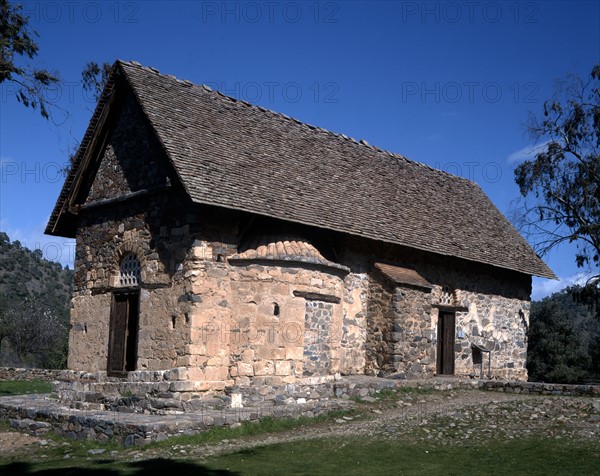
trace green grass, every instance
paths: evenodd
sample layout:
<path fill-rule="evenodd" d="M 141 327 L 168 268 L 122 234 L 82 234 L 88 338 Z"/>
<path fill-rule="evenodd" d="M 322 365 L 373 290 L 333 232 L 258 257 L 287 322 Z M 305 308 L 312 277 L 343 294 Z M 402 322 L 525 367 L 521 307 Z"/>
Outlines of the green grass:
<path fill-rule="evenodd" d="M 506 441 L 491 440 L 461 445 L 445 446 L 426 444 L 406 444 L 398 441 L 336 438 L 321 440 L 314 440 L 267 446 L 209 459 L 205 464 L 210 468 L 230 471 L 241 474 L 326 475 L 330 474 L 383 475 L 393 474 L 422 475 L 454 475 L 477 474 L 509 475 L 520 474 L 535 475 L 562 474 L 595 475 L 600 473 L 600 444 L 580 441 L 576 443 L 535 438 Z"/>
<path fill-rule="evenodd" d="M 14 381 L 1 380 L 0 383 L 0 396 L 46 393 L 50 393 L 52 389 L 51 383 L 43 380 L 21 381 L 14 380 Z"/>
<path fill-rule="evenodd" d="M 398 396 L 407 395 L 420 395 L 447 394 L 451 390 L 439 390 L 429 387 L 410 387 L 399 387 L 395 390 Z M 461 391 L 468 391 L 471 389 L 461 389 Z"/>
<path fill-rule="evenodd" d="M 39 455 L 24 462 L 0 461 L 0 474 L 22 475 L 35 474 L 96 474 L 119 475 L 141 474 L 214 475 L 386 475 L 391 474 L 414 475 L 535 475 L 595 475 L 600 473 L 600 444 L 586 440 L 573 441 L 537 438 L 524 438 L 512 440 L 487 440 L 446 446 L 427 443 L 414 443 L 398 440 L 363 438 L 341 438 L 337 437 L 263 446 L 207 459 L 172 457 L 165 451 L 160 458 L 115 460 L 108 453 L 91 457 L 72 452 L 69 460 L 63 460 L 64 449 L 57 448 L 46 452 L 45 459 Z M 130 454 L 140 450 L 125 450 Z"/>
<path fill-rule="evenodd" d="M 213 443 L 221 441 L 225 439 L 229 440 L 271 433 L 277 433 L 295 429 L 306 426 L 316 425 L 344 417 L 350 416 L 354 419 L 364 418 L 354 410 L 337 410 L 311 418 L 303 416 L 296 418 L 280 418 L 264 417 L 257 421 L 246 421 L 235 427 L 216 427 L 195 435 L 183 435 L 170 438 L 161 442 L 152 443 L 141 448 L 150 450 L 157 447 L 163 448 L 167 448 L 177 445 L 197 445 L 207 443 Z"/>

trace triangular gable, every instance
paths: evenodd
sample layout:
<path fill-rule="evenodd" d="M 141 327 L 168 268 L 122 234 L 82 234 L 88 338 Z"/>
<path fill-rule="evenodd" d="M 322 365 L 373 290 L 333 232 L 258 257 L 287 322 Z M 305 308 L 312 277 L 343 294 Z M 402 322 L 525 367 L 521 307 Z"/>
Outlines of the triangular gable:
<path fill-rule="evenodd" d="M 118 61 L 113 67 L 112 71 L 74 160 L 46 229 L 46 233 L 62 236 L 74 237 L 78 213 L 80 209 L 116 199 L 135 195 L 142 191 L 153 190 L 169 186 L 174 175 L 172 165 L 168 163 L 168 157 L 157 138 L 156 134 L 141 108 L 132 88 L 122 76 Z"/>

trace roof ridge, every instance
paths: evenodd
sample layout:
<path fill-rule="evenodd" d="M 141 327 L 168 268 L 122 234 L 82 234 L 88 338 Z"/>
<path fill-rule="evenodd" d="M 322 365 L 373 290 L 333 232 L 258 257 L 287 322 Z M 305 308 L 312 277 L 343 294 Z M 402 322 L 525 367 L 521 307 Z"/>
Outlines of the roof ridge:
<path fill-rule="evenodd" d="M 271 114 L 301 126 L 327 134 L 337 138 L 349 141 L 354 144 L 373 150 L 381 154 L 385 154 L 399 161 L 404 161 L 410 164 L 469 182 L 479 186 L 476 182 L 465 177 L 453 174 L 447 171 L 433 167 L 428 164 L 408 158 L 402 154 L 394 152 L 372 145 L 364 139 L 357 140 L 343 133 L 339 133 L 331 130 L 320 127 L 271 109 L 251 103 L 247 101 L 230 96 L 205 84 L 198 84 L 186 79 L 181 79 L 175 76 L 162 73 L 156 68 L 143 65 L 136 61 L 127 61 L 118 59 L 116 62 L 143 70 L 169 80 L 176 81 L 181 84 L 200 89 L 209 94 L 216 94 L 234 103 L 239 103 L 262 112 Z"/>

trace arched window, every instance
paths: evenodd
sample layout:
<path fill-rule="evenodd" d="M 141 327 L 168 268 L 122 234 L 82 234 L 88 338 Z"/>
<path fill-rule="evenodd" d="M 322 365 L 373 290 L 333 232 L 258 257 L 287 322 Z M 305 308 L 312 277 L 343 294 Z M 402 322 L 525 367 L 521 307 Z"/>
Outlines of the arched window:
<path fill-rule="evenodd" d="M 443 286 L 442 289 L 440 299 L 440 304 L 445 305 L 454 305 L 455 303 L 454 291 L 448 286 Z"/>
<path fill-rule="evenodd" d="M 141 269 L 139 259 L 133 254 L 128 254 L 121 260 L 119 275 L 119 287 L 127 287 L 138 286 L 141 282 Z"/>

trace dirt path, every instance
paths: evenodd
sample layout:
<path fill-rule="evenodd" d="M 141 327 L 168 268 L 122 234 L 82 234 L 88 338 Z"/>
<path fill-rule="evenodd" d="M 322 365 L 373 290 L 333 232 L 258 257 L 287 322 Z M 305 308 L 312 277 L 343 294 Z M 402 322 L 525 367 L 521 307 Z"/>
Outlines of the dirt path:
<path fill-rule="evenodd" d="M 43 438 L 36 437 L 25 433 L 14 431 L 0 431 L 0 455 L 11 455 L 25 452 L 32 448 L 36 448 L 40 446 L 40 442 Z"/>

